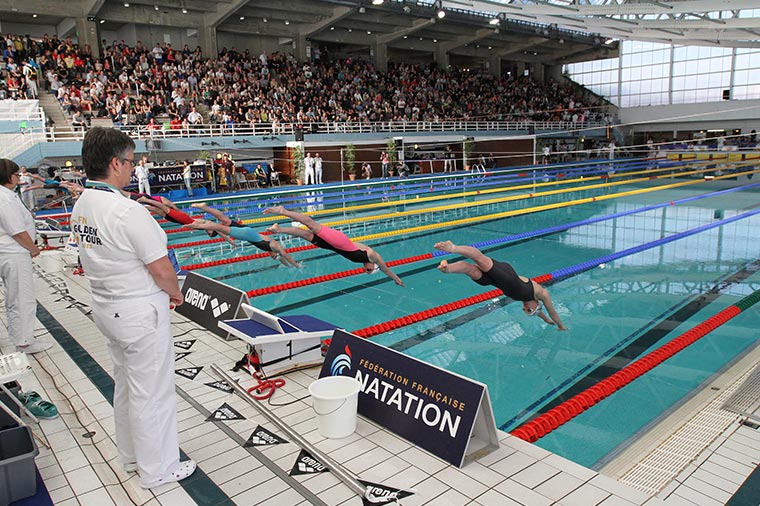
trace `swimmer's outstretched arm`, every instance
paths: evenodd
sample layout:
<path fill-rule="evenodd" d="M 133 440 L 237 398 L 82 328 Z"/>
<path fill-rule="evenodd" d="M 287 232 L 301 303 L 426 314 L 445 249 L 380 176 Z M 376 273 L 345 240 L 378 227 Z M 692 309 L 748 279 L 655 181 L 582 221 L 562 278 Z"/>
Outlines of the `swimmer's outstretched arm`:
<path fill-rule="evenodd" d="M 542 302 L 548 313 L 549 320 L 544 316 L 540 310 L 538 314 L 544 321 L 551 324 L 555 322 L 559 331 L 569 330 L 562 322 L 560 317 L 553 305 L 551 297 L 546 289 L 534 281 L 532 281 L 534 286 L 534 292 L 536 299 Z"/>
<path fill-rule="evenodd" d="M 403 282 L 385 263 L 383 259 L 376 251 L 372 249 L 367 247 L 367 254 L 370 261 L 376 264 L 383 273 L 394 281 L 398 285 L 403 287 L 405 286 Z"/>
<path fill-rule="evenodd" d="M 261 236 L 262 240 L 268 241 L 269 245 L 274 253 L 276 253 L 281 263 L 287 267 L 292 266 L 298 268 L 302 268 L 304 265 L 296 261 L 293 258 L 278 241 L 269 238 L 265 236 Z"/>

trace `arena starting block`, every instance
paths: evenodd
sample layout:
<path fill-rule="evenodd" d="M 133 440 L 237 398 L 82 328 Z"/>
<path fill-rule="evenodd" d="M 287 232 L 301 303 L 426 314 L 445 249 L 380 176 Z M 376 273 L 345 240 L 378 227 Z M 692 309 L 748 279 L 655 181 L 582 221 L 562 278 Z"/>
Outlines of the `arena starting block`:
<path fill-rule="evenodd" d="M 247 343 L 249 348 L 248 358 L 249 366 L 268 375 L 304 366 L 322 364 L 321 340 L 332 336 L 338 327 L 308 315 L 299 315 L 278 317 L 244 303 L 240 306 L 248 318 L 229 320 L 223 320 L 218 323 L 219 328 Z"/>

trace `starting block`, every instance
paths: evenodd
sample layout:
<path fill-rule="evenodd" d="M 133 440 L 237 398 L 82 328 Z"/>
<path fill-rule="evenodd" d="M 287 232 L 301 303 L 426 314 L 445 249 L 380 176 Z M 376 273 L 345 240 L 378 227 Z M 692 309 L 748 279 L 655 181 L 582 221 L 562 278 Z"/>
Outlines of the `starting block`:
<path fill-rule="evenodd" d="M 243 319 L 223 320 L 218 323 L 219 328 L 240 339 L 248 344 L 250 357 L 258 357 L 258 364 L 253 363 L 257 368 L 265 368 L 265 373 L 269 375 L 301 366 L 316 365 L 323 363 L 321 348 L 321 339 L 331 337 L 338 327 L 308 315 L 301 315 L 278 317 L 244 303 L 240 305 L 247 317 Z"/>

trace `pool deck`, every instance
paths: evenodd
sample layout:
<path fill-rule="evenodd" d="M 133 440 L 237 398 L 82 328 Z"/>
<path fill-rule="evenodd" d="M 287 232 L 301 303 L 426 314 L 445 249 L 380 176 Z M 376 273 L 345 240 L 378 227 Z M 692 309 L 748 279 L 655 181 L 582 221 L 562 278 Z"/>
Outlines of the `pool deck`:
<path fill-rule="evenodd" d="M 117 462 L 109 387 L 111 365 L 105 342 L 88 314 L 89 293 L 85 277 L 71 275 L 71 268 L 45 273 L 37 263 L 35 278 L 39 306 L 36 333 L 54 341 L 54 348 L 29 357 L 34 371 L 20 380 L 23 390 L 35 390 L 58 406 L 61 417 L 30 425 L 42 442 L 36 464 L 54 503 L 58 505 L 282 505 L 362 505 L 362 500 L 332 472 L 290 475 L 301 449 L 293 442 L 267 446 L 243 447 L 258 425 L 288 439 L 243 399 L 205 385 L 218 380 L 209 367 L 214 362 L 227 371 L 242 356 L 246 346 L 240 341 L 224 341 L 174 313 L 174 342 L 195 340 L 188 349 L 176 348 L 176 352 L 190 352 L 176 360 L 176 369 L 204 367 L 193 380 L 176 375 L 181 451 L 198 463 L 199 470 L 191 479 L 146 491 L 139 487 L 137 474 L 125 472 Z M 665 470 L 655 472 L 664 483 L 652 484 L 636 477 L 637 466 L 649 466 L 646 459 L 652 455 L 711 405 L 716 409 L 716 399 L 760 363 L 757 348 L 718 379 L 718 390 L 706 387 L 696 400 L 682 407 L 665 422 L 598 473 L 503 432 L 499 449 L 459 469 L 360 417 L 355 435 L 332 441 L 319 435 L 307 388 L 319 373 L 317 368 L 289 374 L 284 387 L 275 395 L 275 403 L 298 402 L 271 409 L 288 425 L 358 478 L 398 489 L 414 489 L 415 493 L 400 500 L 402 505 L 562 505 L 566 506 L 617 505 L 720 505 L 726 503 L 760 462 L 760 430 L 741 424 L 742 416 L 722 413 L 719 422 L 704 428 L 706 444 L 691 445 L 689 452 L 663 459 Z M 210 422 L 205 419 L 225 402 L 246 419 L 226 422 Z M 5 313 L 1 311 L 0 349 L 4 354 L 13 351 L 5 329 Z M 250 375 L 231 372 L 245 388 L 256 384 Z"/>

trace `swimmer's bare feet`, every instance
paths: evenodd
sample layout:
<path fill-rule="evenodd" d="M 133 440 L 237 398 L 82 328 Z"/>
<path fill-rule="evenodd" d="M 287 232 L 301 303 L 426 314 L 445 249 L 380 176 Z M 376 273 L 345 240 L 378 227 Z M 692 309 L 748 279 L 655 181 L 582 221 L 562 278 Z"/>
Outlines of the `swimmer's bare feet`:
<path fill-rule="evenodd" d="M 442 260 L 437 268 L 440 271 L 446 273 L 448 273 L 448 263 L 446 260 Z"/>
<path fill-rule="evenodd" d="M 263 214 L 275 214 L 282 215 L 285 210 L 283 206 L 273 206 L 275 207 L 268 208 L 263 211 Z"/>
<path fill-rule="evenodd" d="M 205 224 L 208 222 L 204 219 L 195 219 L 194 221 L 188 224 L 187 223 L 187 227 L 195 229 L 203 229 Z"/>
<path fill-rule="evenodd" d="M 267 228 L 266 230 L 272 233 L 279 233 L 279 225 L 278 223 L 274 223 L 274 224 Z"/>
<path fill-rule="evenodd" d="M 201 210 L 205 210 L 208 209 L 208 205 L 207 204 L 202 202 L 203 203 L 195 203 L 191 204 L 191 207 L 196 208 Z"/>
<path fill-rule="evenodd" d="M 447 241 L 439 242 L 434 245 L 435 248 L 439 250 L 445 251 L 449 253 L 453 253 L 456 246 L 455 244 L 448 240 Z"/>

